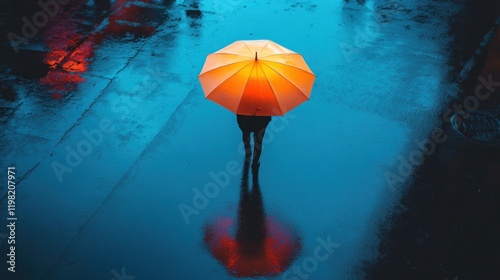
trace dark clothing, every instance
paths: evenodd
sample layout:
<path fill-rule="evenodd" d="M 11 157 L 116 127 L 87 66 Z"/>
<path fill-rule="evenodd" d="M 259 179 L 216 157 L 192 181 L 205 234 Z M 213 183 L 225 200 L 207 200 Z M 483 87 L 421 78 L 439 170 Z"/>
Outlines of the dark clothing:
<path fill-rule="evenodd" d="M 258 167 L 261 153 L 262 149 L 262 143 L 267 125 L 268 125 L 271 120 L 271 116 L 251 116 L 237 115 L 237 121 L 240 128 L 242 132 L 242 136 L 245 149 L 246 159 L 250 160 L 249 159 L 251 155 L 250 139 L 250 135 L 253 131 L 254 135 L 254 150 L 253 167 Z"/>
<path fill-rule="evenodd" d="M 271 120 L 271 116 L 253 116 L 237 115 L 237 121 L 240 128 L 243 132 L 252 132 L 257 133 L 261 130 L 266 128 L 268 124 Z"/>

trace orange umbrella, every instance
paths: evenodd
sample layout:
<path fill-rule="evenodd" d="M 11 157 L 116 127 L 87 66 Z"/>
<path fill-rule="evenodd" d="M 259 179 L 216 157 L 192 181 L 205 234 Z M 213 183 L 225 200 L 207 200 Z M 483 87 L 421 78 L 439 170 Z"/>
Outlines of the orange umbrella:
<path fill-rule="evenodd" d="M 270 116 L 283 115 L 290 110 L 309 99 L 315 76 L 307 65 L 302 56 L 269 40 L 251 40 L 247 41 L 237 41 L 212 54 L 208 55 L 199 77 L 206 98 L 215 102 L 240 115 Z"/>

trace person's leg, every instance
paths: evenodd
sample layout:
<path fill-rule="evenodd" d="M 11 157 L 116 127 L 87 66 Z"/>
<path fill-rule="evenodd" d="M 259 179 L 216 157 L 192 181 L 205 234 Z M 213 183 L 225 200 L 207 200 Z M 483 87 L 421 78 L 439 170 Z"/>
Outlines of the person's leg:
<path fill-rule="evenodd" d="M 251 130 L 248 124 L 248 117 L 246 116 L 240 115 L 236 115 L 237 119 L 237 122 L 239 127 L 242 132 L 242 139 L 244 144 L 245 152 L 245 160 L 249 160 L 250 155 L 251 157 L 251 153 L 250 138 Z"/>
<path fill-rule="evenodd" d="M 259 162 L 262 150 L 262 144 L 265 133 L 266 128 L 262 128 L 257 132 L 254 133 L 254 152 L 253 165 L 255 166 L 259 165 Z"/>
<path fill-rule="evenodd" d="M 244 145 L 245 151 L 245 158 L 248 159 L 251 155 L 252 151 L 251 153 L 250 138 L 250 131 L 242 130 L 242 137 Z"/>

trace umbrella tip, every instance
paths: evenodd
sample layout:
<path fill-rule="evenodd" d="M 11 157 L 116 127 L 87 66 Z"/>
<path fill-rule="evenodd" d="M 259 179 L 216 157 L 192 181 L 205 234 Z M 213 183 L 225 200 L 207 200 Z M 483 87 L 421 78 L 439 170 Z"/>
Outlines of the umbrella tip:
<path fill-rule="evenodd" d="M 255 52 L 255 60 L 257 60 L 257 52 Z"/>

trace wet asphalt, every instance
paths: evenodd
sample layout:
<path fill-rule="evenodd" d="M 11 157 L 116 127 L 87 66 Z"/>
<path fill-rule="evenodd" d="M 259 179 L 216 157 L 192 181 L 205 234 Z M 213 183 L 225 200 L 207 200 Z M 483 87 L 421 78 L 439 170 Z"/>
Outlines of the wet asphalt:
<path fill-rule="evenodd" d="M 231 240 L 263 240 L 263 231 L 288 241 L 286 264 L 272 273 L 252 273 L 265 279 L 498 279 L 499 222 L 500 146 L 470 140 L 454 131 L 445 115 L 456 104 L 464 106 L 479 84 L 489 90 L 479 78 L 499 80 L 498 29 L 499 4 L 494 1 L 335 1 L 316 3 L 309 1 L 135 1 L 61 1 L 45 9 L 35 1 L 2 1 L 0 72 L 1 168 L 16 166 L 16 242 L 16 273 L 9 272 L 5 260 L 0 271 L 3 279 L 233 279 L 239 275 L 225 258 L 231 245 L 219 250 L 207 242 L 207 228 L 222 221 Z M 251 204 L 242 197 L 241 176 L 245 170 L 240 131 L 233 113 L 203 98 L 197 77 L 206 55 L 238 39 L 271 39 L 302 54 L 317 77 L 310 100 L 283 117 L 274 117 L 266 135 L 258 178 L 259 199 Z M 500 117 L 498 90 L 493 85 L 489 94 L 471 113 L 487 110 Z M 1 184 L 0 216 L 7 217 L 7 189 Z M 0 234 L 1 261 L 10 249 Z M 257 209 L 248 213 L 242 221 L 242 209 Z M 242 236 L 242 223 L 249 229 Z"/>

